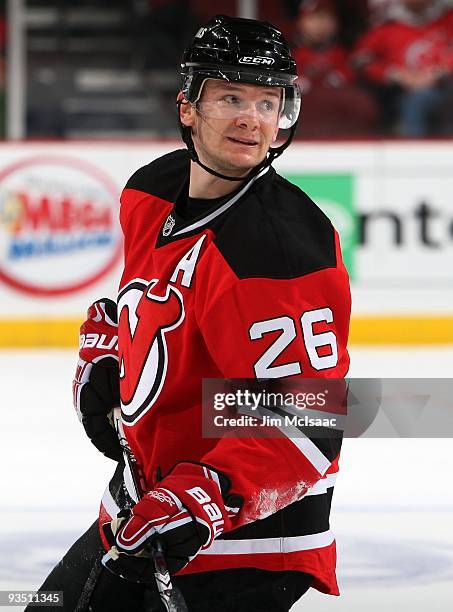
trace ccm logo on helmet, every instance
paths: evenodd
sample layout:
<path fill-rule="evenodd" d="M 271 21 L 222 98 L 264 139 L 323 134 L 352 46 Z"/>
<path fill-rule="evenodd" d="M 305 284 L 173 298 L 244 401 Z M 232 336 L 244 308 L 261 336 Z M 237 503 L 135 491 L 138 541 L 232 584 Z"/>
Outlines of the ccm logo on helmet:
<path fill-rule="evenodd" d="M 274 64 L 275 60 L 272 58 L 263 57 L 259 56 L 254 57 L 250 56 L 243 56 L 239 59 L 239 63 L 245 64 L 264 65 L 270 65 Z"/>
<path fill-rule="evenodd" d="M 212 523 L 213 531 L 213 537 L 214 537 L 223 532 L 224 526 L 224 522 L 221 511 L 216 503 L 212 501 L 208 494 L 200 487 L 197 486 L 187 490 L 187 493 L 190 495 L 200 504 Z"/>

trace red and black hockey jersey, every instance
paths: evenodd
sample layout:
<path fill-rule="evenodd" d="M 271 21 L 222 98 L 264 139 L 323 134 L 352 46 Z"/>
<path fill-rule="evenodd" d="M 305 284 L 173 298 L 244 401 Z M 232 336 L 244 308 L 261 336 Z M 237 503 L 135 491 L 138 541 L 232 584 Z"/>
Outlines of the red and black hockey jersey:
<path fill-rule="evenodd" d="M 182 203 L 187 199 L 190 162 L 186 151 L 175 151 L 138 170 L 128 182 L 121 196 L 121 222 L 125 239 L 125 265 L 118 298 L 120 379 L 123 422 L 128 442 L 142 468 L 149 488 L 155 485 L 158 473 L 164 474 L 180 461 L 204 462 L 225 473 L 231 479 L 232 491 L 245 499 L 233 531 L 221 535 L 210 548 L 198 555 L 183 571 L 187 573 L 238 567 L 252 567 L 270 570 L 297 570 L 314 574 L 316 589 L 337 595 L 335 542 L 329 523 L 331 499 L 338 466 L 339 443 L 331 440 L 314 440 L 307 436 L 282 436 L 274 439 L 210 438 L 202 437 L 202 378 L 237 378 L 344 377 L 350 363 L 346 349 L 350 309 L 348 277 L 342 262 L 338 236 L 327 218 L 306 194 L 277 174 L 273 168 L 266 168 L 195 219 L 185 220 Z M 108 489 L 101 508 L 112 516 L 118 509 Z"/>

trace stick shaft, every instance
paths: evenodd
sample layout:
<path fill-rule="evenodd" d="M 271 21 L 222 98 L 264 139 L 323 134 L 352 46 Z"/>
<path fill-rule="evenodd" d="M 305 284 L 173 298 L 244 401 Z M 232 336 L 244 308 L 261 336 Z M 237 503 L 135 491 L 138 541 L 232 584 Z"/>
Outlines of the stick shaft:
<path fill-rule="evenodd" d="M 187 608 L 180 592 L 176 593 L 172 583 L 160 541 L 156 539 L 151 549 L 155 570 L 154 574 L 160 597 L 165 607 L 168 612 L 185 612 Z M 142 486 L 142 480 L 137 462 L 127 442 L 122 425 L 121 418 L 121 408 L 114 408 L 114 418 L 115 426 L 122 448 L 125 462 L 129 470 L 136 500 L 140 500 L 143 496 L 145 492 Z M 179 605 L 172 601 L 174 592 L 179 602 Z"/>

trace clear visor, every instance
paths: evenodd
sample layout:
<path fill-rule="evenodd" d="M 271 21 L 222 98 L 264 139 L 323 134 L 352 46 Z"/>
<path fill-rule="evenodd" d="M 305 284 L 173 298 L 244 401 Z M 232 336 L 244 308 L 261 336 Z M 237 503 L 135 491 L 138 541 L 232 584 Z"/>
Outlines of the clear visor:
<path fill-rule="evenodd" d="M 241 116 L 256 116 L 259 121 L 277 126 L 281 129 L 288 129 L 296 123 L 300 112 L 301 100 L 300 90 L 297 85 L 274 85 L 260 84 L 253 90 L 242 88 L 240 83 L 232 82 L 230 89 L 229 85 L 216 87 L 202 93 L 206 80 L 200 89 L 198 100 L 193 103 L 200 115 L 213 119 L 233 120 Z"/>

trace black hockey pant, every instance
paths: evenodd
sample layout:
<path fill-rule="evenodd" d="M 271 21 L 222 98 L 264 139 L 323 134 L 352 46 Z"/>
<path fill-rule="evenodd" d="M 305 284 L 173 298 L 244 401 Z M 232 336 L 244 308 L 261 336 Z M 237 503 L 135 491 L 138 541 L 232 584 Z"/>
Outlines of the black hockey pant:
<path fill-rule="evenodd" d="M 161 612 L 162 608 L 156 593 L 143 585 L 133 583 L 115 576 L 103 567 L 100 562 L 104 553 L 96 521 L 73 545 L 49 575 L 39 590 L 44 591 L 63 591 L 63 607 L 51 607 L 47 610 L 69 612 Z M 311 575 L 293 571 L 281 572 L 272 572 L 249 568 L 236 569 L 210 572 L 173 577 L 173 582 L 181 591 L 186 601 L 189 612 L 288 612 L 293 604 L 310 588 L 313 579 Z M 26 612 L 33 612 L 27 606 Z"/>

